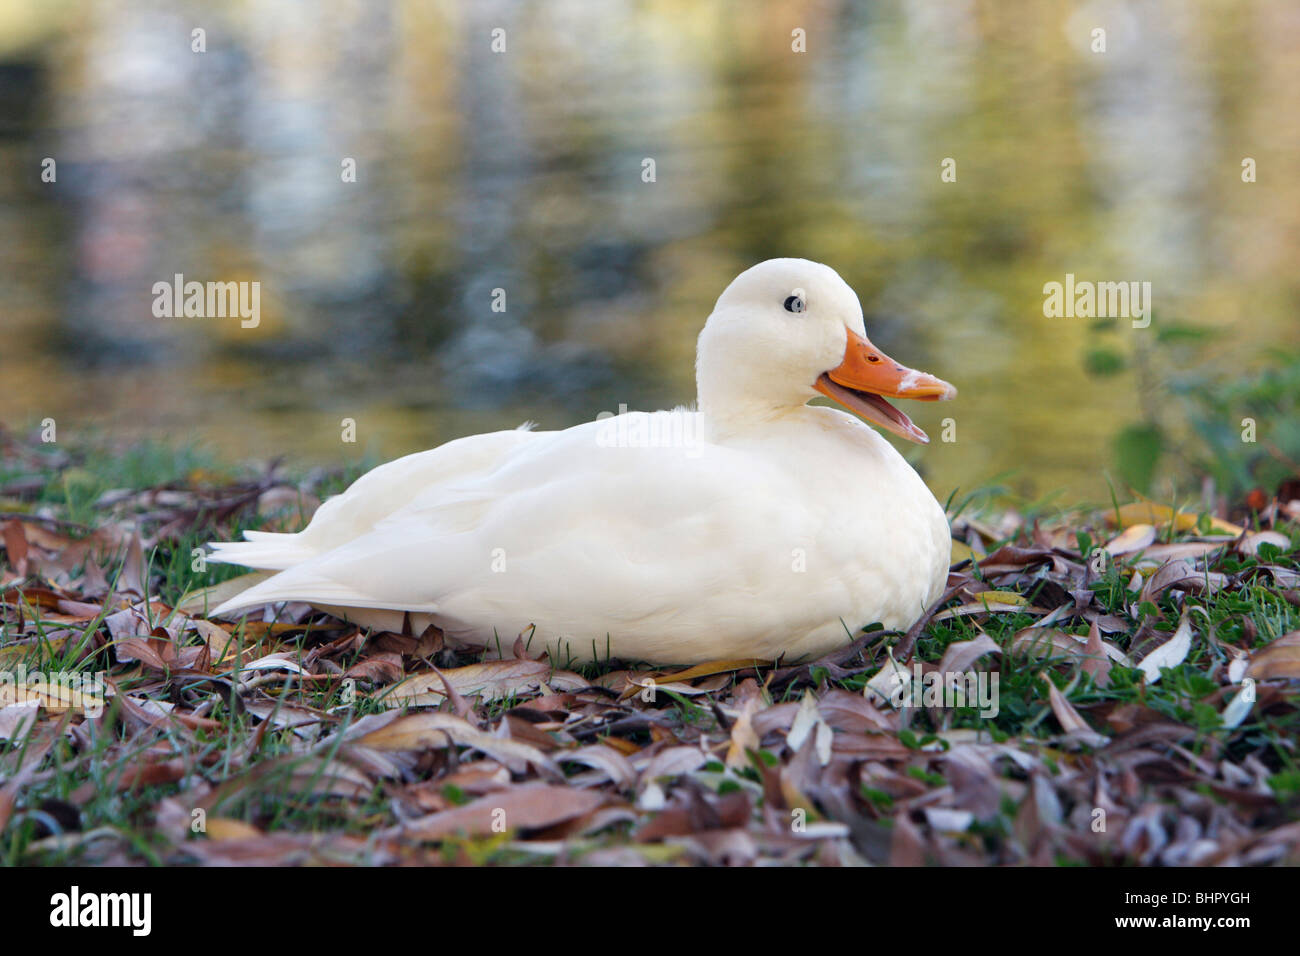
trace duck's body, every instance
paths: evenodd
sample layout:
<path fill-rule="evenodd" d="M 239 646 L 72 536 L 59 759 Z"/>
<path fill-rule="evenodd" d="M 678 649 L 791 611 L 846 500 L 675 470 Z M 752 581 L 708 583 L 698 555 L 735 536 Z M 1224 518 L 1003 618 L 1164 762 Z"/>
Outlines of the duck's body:
<path fill-rule="evenodd" d="M 452 640 L 508 651 L 518 634 L 532 627 L 532 648 L 546 647 L 559 662 L 596 657 L 683 663 L 723 658 L 797 658 L 827 652 L 871 621 L 904 629 L 942 592 L 951 550 L 945 514 L 919 477 L 886 440 L 850 414 L 793 400 L 742 408 L 729 400 L 728 388 L 710 388 L 706 366 L 728 338 L 705 331 L 700 347 L 701 411 L 630 413 L 555 432 L 507 431 L 466 438 L 378 467 L 321 507 L 306 530 L 294 536 L 250 533 L 248 542 L 217 544 L 214 559 L 280 571 L 216 610 L 303 600 L 368 626 L 399 630 L 407 613 L 416 632 L 433 622 Z"/>

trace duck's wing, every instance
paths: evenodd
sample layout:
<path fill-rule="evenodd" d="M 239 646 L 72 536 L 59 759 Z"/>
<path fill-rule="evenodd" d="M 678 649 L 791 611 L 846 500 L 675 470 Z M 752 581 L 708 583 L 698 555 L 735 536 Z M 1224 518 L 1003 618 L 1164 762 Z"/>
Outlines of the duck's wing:
<path fill-rule="evenodd" d="M 323 502 L 303 532 L 287 534 L 245 530 L 243 542 L 210 542 L 213 552 L 207 560 L 217 563 L 239 564 L 261 570 L 285 570 L 342 546 L 372 530 L 380 522 L 409 503 L 420 494 L 498 467 L 502 460 L 518 448 L 542 435 L 525 426 L 518 429 L 472 436 L 450 442 L 433 449 L 399 458 L 377 467 L 357 479 L 346 491 Z"/>
<path fill-rule="evenodd" d="M 748 606 L 769 579 L 789 577 L 790 554 L 815 522 L 800 502 L 795 485 L 781 471 L 756 475 L 754 459 L 715 444 L 689 448 L 598 448 L 591 424 L 551 434 L 514 454 L 493 472 L 429 489 L 358 538 L 271 577 L 218 608 L 216 613 L 289 600 L 343 607 L 399 609 L 509 626 L 547 619 L 554 628 L 574 630 L 680 613 L 693 601 L 723 590 Z M 740 594 L 751 580 L 753 595 Z M 727 608 L 714 617 L 725 621 Z"/>

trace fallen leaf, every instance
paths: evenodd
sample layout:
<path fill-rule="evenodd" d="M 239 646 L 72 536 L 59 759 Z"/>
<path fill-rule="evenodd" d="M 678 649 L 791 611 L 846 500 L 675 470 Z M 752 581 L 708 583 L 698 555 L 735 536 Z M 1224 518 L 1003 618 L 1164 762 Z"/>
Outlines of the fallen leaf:
<path fill-rule="evenodd" d="M 1169 560 L 1157 569 L 1147 581 L 1142 590 L 1140 600 L 1156 603 L 1164 592 L 1172 588 L 1197 592 L 1207 591 L 1211 593 L 1220 589 L 1227 583 L 1227 576 L 1221 573 L 1197 569 L 1191 559 L 1180 559 Z"/>
<path fill-rule="evenodd" d="M 1237 549 L 1240 553 L 1253 556 L 1258 554 L 1261 545 L 1267 544 L 1278 548 L 1284 553 L 1291 549 L 1291 542 L 1289 537 L 1277 531 L 1268 530 L 1245 534 L 1237 545 Z"/>
<path fill-rule="evenodd" d="M 726 756 L 726 765 L 733 768 L 741 768 L 749 765 L 748 752 L 761 750 L 761 743 L 752 726 L 753 715 L 762 707 L 762 700 L 756 684 L 752 679 L 746 679 L 737 690 L 737 697 L 742 701 L 739 715 L 732 725 L 729 744 Z"/>
<path fill-rule="evenodd" d="M 810 691 L 806 691 L 786 738 L 787 747 L 796 753 L 811 736 L 814 741 L 814 749 L 820 765 L 825 766 L 831 762 L 833 741 L 833 730 L 827 723 L 820 712 L 816 698 Z"/>
<path fill-rule="evenodd" d="M 0 741 L 21 740 L 30 730 L 34 724 L 39 714 L 40 708 L 36 701 L 26 703 L 13 703 L 0 705 Z"/>
<path fill-rule="evenodd" d="M 1221 714 L 1221 724 L 1226 728 L 1237 728 L 1249 714 L 1253 708 L 1257 695 L 1257 689 L 1251 685 L 1240 689 L 1229 702 Z"/>
<path fill-rule="evenodd" d="M 1118 649 L 1108 645 L 1100 638 L 1100 630 L 1095 620 L 1090 627 L 1088 638 L 1083 650 L 1082 670 L 1090 675 L 1097 686 L 1103 688 L 1110 685 L 1111 651 L 1118 653 Z M 1118 657 L 1124 658 L 1121 652 Z"/>
<path fill-rule="evenodd" d="M 1093 730 L 1056 686 L 1047 673 L 1039 675 L 1048 687 L 1049 703 L 1058 722 L 1066 733 L 1093 747 L 1099 747 L 1109 743 L 1109 738 Z"/>
<path fill-rule="evenodd" d="M 1152 545 L 1145 550 L 1139 563 L 1139 567 L 1145 567 L 1149 561 L 1156 567 L 1169 561 L 1195 559 L 1224 548 L 1229 543 L 1227 539 L 1215 542 L 1182 542 Z"/>
<path fill-rule="evenodd" d="M 487 795 L 464 805 L 404 823 L 388 832 L 392 835 L 424 840 L 436 840 L 455 835 L 484 836 L 498 833 L 540 829 L 585 815 L 609 802 L 609 796 L 598 791 L 543 784 L 527 784 Z"/>
<path fill-rule="evenodd" d="M 207 817 L 204 832 L 208 839 L 218 841 L 240 839 L 249 839 L 263 836 L 262 831 L 255 827 L 243 821 L 225 817 Z"/>
<path fill-rule="evenodd" d="M 972 640 L 955 642 L 947 646 L 938 669 L 945 674 L 962 674 L 980 657 L 990 653 L 1001 654 L 1001 648 L 986 634 L 982 633 Z"/>
<path fill-rule="evenodd" d="M 1171 638 L 1155 648 L 1135 665 L 1145 676 L 1147 683 L 1155 683 L 1160 680 L 1162 668 L 1172 668 L 1178 666 L 1187 656 L 1191 647 L 1192 630 L 1186 609 L 1176 630 Z"/>
<path fill-rule="evenodd" d="M 1089 649 L 1091 635 L 1087 638 L 1054 628 L 1032 627 L 1018 631 L 1011 641 L 1011 654 L 1039 657 L 1083 658 L 1092 653 Z M 1126 655 L 1112 643 L 1100 640 L 1101 647 L 1108 659 L 1126 666 L 1133 666 Z M 1098 622 L 1094 621 L 1091 628 L 1100 631 Z"/>
<path fill-rule="evenodd" d="M 698 747 L 682 746 L 666 747 L 649 759 L 641 770 L 638 786 L 643 789 L 651 783 L 666 779 L 673 779 L 698 770 L 709 759 Z"/>
<path fill-rule="evenodd" d="M 667 681 L 680 682 L 762 666 L 770 666 L 773 661 L 761 659 L 733 659 L 701 663 L 680 671 L 662 671 L 652 675 L 661 685 Z"/>
<path fill-rule="evenodd" d="M 10 519 L 0 526 L 0 538 L 3 542 L 10 564 L 15 570 L 19 578 L 27 577 L 27 559 L 29 551 L 27 539 L 22 523 L 15 519 Z"/>
<path fill-rule="evenodd" d="M 1300 679 L 1300 631 L 1293 631 L 1277 639 L 1264 648 L 1254 654 L 1246 671 L 1246 676 L 1258 680 L 1279 679 Z"/>
<path fill-rule="evenodd" d="M 505 659 L 485 662 L 441 671 L 442 675 L 456 692 L 465 697 L 478 696 L 485 701 L 497 700 L 534 690 L 547 680 L 553 670 L 548 662 L 528 659 Z M 446 689 L 438 673 L 428 673 L 412 676 L 392 686 L 379 699 L 385 706 L 394 707 L 405 705 L 416 706 L 438 705 L 446 698 Z"/>
<path fill-rule="evenodd" d="M 393 652 L 376 652 L 368 655 L 351 666 L 345 673 L 345 678 L 351 678 L 376 684 L 387 684 L 397 680 L 403 673 L 403 665 L 401 655 Z"/>
<path fill-rule="evenodd" d="M 908 698 L 908 689 L 912 680 L 912 671 L 896 662 L 890 652 L 889 659 L 868 681 L 864 687 L 863 695 L 878 703 L 897 707 Z"/>
<path fill-rule="evenodd" d="M 1113 557 L 1120 556 L 1140 551 L 1146 548 L 1154 542 L 1158 531 L 1152 524 L 1138 523 L 1129 526 L 1105 545 L 1105 550 Z"/>
<path fill-rule="evenodd" d="M 626 789 L 634 784 L 638 776 L 636 771 L 624 755 L 611 747 L 603 745 L 591 745 L 577 750 L 557 752 L 555 759 L 558 763 L 580 763 L 602 772 L 606 777 L 620 789 Z"/>
<path fill-rule="evenodd" d="M 422 712 L 400 716 L 396 720 L 379 722 L 367 717 L 353 725 L 349 737 L 357 744 L 379 750 L 420 750 L 446 747 L 449 742 L 475 749 L 522 773 L 530 764 L 556 778 L 564 777 L 557 765 L 536 747 L 479 730 L 461 718 L 439 712 Z M 381 718 L 389 715 L 374 715 Z"/>
<path fill-rule="evenodd" d="M 1119 523 L 1126 528 L 1138 524 L 1167 525 L 1172 523 L 1176 531 L 1182 532 L 1196 529 L 1198 522 L 1198 515 L 1186 512 L 1176 512 L 1168 506 L 1145 500 L 1124 504 L 1118 510 Z M 1244 529 L 1221 519 L 1210 517 L 1210 525 L 1215 531 L 1236 536 L 1241 534 Z M 1114 512 L 1106 512 L 1108 522 L 1115 518 Z"/>

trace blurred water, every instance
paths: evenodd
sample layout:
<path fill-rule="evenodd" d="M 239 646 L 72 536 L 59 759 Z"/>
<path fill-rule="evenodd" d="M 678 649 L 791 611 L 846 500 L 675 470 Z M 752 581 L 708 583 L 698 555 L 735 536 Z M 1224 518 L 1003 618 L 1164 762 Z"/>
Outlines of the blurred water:
<path fill-rule="evenodd" d="M 14 427 L 54 416 L 64 439 L 80 433 L 202 442 L 238 459 L 282 454 L 313 463 L 351 460 L 368 450 L 391 456 L 526 419 L 559 428 L 625 405 L 648 409 L 692 400 L 694 337 L 726 282 L 756 260 L 790 254 L 830 263 L 859 291 L 873 340 L 900 359 L 958 384 L 956 403 L 907 409 L 936 439 L 944 416 L 956 419 L 956 441 L 907 450 L 941 497 L 1011 471 L 1018 492 L 1101 497 L 1115 431 L 1138 416 L 1139 396 L 1162 372 L 1090 379 L 1081 361 L 1095 338 L 1087 319 L 1044 319 L 1042 285 L 1072 272 L 1082 279 L 1151 281 L 1158 315 L 1226 329 L 1214 360 L 1247 373 L 1265 348 L 1297 337 L 1300 127 L 1294 126 L 1300 11 L 1293 2 L 1150 1 L 1059 6 L 1030 0 L 855 2 L 481 2 L 250 0 L 237 4 L 0 0 L 0 421 Z M 244 330 L 236 319 L 155 319 L 152 286 L 179 273 L 188 279 L 261 282 L 261 325 Z M 1241 183 L 1242 157 L 1259 161 L 1259 182 Z M 340 442 L 342 418 L 357 420 L 358 444 Z M 57 160 L 57 183 L 40 181 L 42 158 Z M 1107 29 L 1107 52 L 1089 49 L 1095 26 Z M 957 182 L 940 182 L 943 158 L 956 159 Z M 792 29 L 807 31 L 807 53 L 791 52 Z M 206 29 L 207 53 L 191 52 L 193 28 Z M 1151 332 L 1120 326 L 1123 349 Z M 357 182 L 340 181 L 343 158 L 356 159 Z M 642 182 L 643 159 L 655 159 L 656 182 Z M 492 311 L 493 289 L 505 289 L 506 311 Z M 496 27 L 505 30 L 506 52 L 490 49 Z"/>

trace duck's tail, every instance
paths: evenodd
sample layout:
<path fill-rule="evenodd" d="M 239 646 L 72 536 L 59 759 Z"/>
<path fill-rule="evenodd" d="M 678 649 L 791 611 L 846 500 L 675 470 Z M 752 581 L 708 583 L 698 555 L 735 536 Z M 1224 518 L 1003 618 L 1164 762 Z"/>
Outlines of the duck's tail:
<path fill-rule="evenodd" d="M 299 566 L 271 575 L 226 600 L 209 613 L 214 617 L 229 617 L 244 609 L 293 601 L 300 601 L 330 612 L 343 619 L 361 623 L 375 619 L 375 615 L 364 612 L 385 611 L 383 629 L 401 630 L 404 610 L 392 608 L 391 603 L 361 594 L 349 586 L 321 575 L 316 567 Z M 405 610 L 427 617 L 438 609 L 435 604 L 417 604 Z"/>
<path fill-rule="evenodd" d="M 316 556 L 318 551 L 304 544 L 299 535 L 254 531 L 244 531 L 246 542 L 210 542 L 209 546 L 212 550 L 207 560 L 214 563 L 237 564 L 260 570 L 284 570 L 302 563 Z"/>
<path fill-rule="evenodd" d="M 321 580 L 291 569 L 256 583 L 220 604 L 210 612 L 213 617 L 224 617 L 243 609 L 290 601 L 301 601 L 315 605 L 339 603 L 346 605 L 352 596 L 346 588 L 335 583 Z"/>

